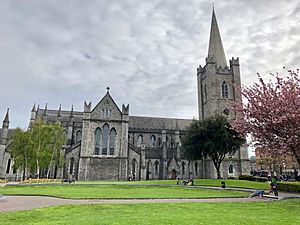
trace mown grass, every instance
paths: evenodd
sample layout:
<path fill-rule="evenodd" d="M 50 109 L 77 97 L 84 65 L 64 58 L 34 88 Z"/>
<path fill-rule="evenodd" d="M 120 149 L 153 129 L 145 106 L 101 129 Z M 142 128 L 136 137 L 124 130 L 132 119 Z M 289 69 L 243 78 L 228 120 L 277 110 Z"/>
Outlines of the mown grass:
<path fill-rule="evenodd" d="M 121 185 L 82 185 L 74 184 L 54 185 L 40 185 L 8 186 L 0 188 L 0 194 L 7 194 L 14 195 L 18 194 L 29 195 L 46 195 L 69 198 L 201 198 L 224 197 L 244 197 L 249 196 L 249 193 L 239 191 L 221 190 L 211 190 L 205 189 L 184 187 L 180 186 L 176 187 L 170 186 L 143 186 Z"/>
<path fill-rule="evenodd" d="M 156 203 L 146 204 L 88 205 L 73 205 L 57 206 L 27 211 L 23 211 L 4 213 L 0 213 L 0 224 L 6 225 L 21 224 L 106 224 L 110 225 L 115 224 L 121 225 L 126 224 L 134 225 L 139 224 L 147 225 L 150 224 L 163 224 L 167 225 L 174 224 L 186 224 L 190 225 L 199 224 L 234 225 L 255 225 L 259 224 L 270 225 L 281 225 L 285 224 L 294 225 L 299 224 L 300 218 L 300 200 L 286 200 L 288 201 L 254 202 L 238 202 L 216 203 Z"/>

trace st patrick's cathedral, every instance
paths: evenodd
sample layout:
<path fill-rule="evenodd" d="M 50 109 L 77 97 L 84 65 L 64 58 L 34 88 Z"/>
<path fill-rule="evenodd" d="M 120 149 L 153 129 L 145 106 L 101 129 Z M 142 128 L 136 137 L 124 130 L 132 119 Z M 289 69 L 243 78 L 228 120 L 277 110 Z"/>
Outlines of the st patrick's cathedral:
<path fill-rule="evenodd" d="M 134 116 L 130 115 L 129 105 L 118 106 L 107 88 L 106 94 L 94 107 L 91 102 L 84 102 L 83 111 L 76 111 L 72 109 L 68 112 L 60 108 L 55 110 L 46 108 L 33 107 L 31 113 L 30 124 L 39 119 L 52 123 L 59 121 L 66 133 L 67 139 L 67 145 L 64 150 L 65 160 L 65 165 L 58 178 L 67 178 L 71 176 L 78 180 L 126 180 L 131 175 L 137 180 L 172 179 L 179 177 L 183 179 L 190 178 L 216 178 L 216 171 L 210 159 L 204 160 L 190 161 L 185 158 L 181 150 L 181 140 L 192 120 L 181 119 Z M 211 24 L 208 53 L 205 65 L 197 67 L 198 104 L 199 120 L 215 114 L 222 114 L 232 119 L 234 114 L 228 105 L 228 100 L 241 100 L 241 96 L 235 92 L 233 86 L 241 86 L 239 58 L 232 58 L 227 64 L 215 13 L 213 10 Z M 11 179 L 9 180 L 21 179 L 21 174 L 12 169 L 13 160 L 10 156 L 10 142 L 14 129 L 9 129 L 9 111 L 7 111 L 0 132 L 0 178 Z M 226 177 L 250 173 L 250 165 L 246 148 L 241 148 L 235 155 L 227 156 L 221 166 L 221 176 Z"/>

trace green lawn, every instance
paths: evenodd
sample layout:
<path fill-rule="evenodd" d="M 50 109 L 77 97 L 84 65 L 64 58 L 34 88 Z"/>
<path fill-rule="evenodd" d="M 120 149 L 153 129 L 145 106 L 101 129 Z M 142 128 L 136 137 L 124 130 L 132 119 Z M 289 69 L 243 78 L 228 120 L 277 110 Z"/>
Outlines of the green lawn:
<path fill-rule="evenodd" d="M 23 211 L 6 213 L 0 213 L 0 224 L 7 224 L 11 225 L 16 224 L 100 224 L 106 224 L 110 225 L 115 224 L 131 224 L 129 225 L 141 224 L 145 225 L 150 224 L 185 224 L 192 225 L 196 224 L 245 225 L 255 225 L 259 224 L 268 225 L 284 225 L 282 224 L 294 225 L 299 224 L 300 218 L 300 200 L 287 200 L 285 201 L 257 202 L 211 203 L 168 203 L 160 204 L 156 203 L 146 204 L 90 205 L 75 205 L 55 206 L 46 208 L 27 211 Z"/>
<path fill-rule="evenodd" d="M 168 186 L 143 186 L 121 185 L 82 185 L 74 184 L 52 185 L 40 185 L 8 186 L 0 188 L 0 194 L 8 194 L 13 195 L 15 194 L 46 195 L 70 198 L 200 198 L 223 197 L 244 197 L 249 196 L 249 193 L 237 191 L 223 190 L 212 190 L 195 188 L 191 188 L 179 186 L 178 187 Z"/>
<path fill-rule="evenodd" d="M 195 179 L 194 181 L 194 185 L 207 186 L 215 186 L 220 187 L 221 183 L 221 181 L 225 181 L 227 187 L 238 187 L 256 189 L 269 189 L 269 183 L 267 182 L 258 182 L 243 180 L 235 180 L 229 179 L 225 180 L 209 179 Z M 178 182 L 175 180 L 153 180 L 151 181 L 146 181 L 126 182 L 106 181 L 80 181 L 77 183 L 84 184 L 134 184 L 145 184 L 150 185 L 159 184 L 170 185 L 174 185 Z"/>

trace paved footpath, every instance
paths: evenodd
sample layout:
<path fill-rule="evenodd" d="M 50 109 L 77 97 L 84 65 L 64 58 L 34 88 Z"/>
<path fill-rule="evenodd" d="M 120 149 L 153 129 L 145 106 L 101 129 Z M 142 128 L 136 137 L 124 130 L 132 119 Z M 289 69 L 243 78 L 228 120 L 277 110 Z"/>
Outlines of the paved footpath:
<path fill-rule="evenodd" d="M 197 199 L 89 199 L 91 200 L 85 199 L 80 200 L 70 199 L 65 199 L 52 197 L 38 196 L 5 196 L 5 201 L 0 202 L 0 212 L 6 212 L 24 210 L 28 210 L 36 208 L 40 208 L 57 205 L 72 204 L 127 204 L 150 203 L 167 203 L 190 202 L 245 202 L 264 201 L 268 200 L 264 198 L 219 198 Z"/>

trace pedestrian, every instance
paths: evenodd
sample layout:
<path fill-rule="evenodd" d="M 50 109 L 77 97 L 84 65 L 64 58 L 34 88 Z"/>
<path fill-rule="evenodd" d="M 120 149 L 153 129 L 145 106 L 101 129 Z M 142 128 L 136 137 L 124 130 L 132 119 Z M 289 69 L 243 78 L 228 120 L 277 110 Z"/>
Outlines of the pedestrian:
<path fill-rule="evenodd" d="M 273 192 L 275 196 L 278 196 L 278 190 L 277 177 L 275 177 L 277 176 L 273 177 L 270 184 L 272 192 Z"/>

